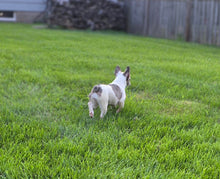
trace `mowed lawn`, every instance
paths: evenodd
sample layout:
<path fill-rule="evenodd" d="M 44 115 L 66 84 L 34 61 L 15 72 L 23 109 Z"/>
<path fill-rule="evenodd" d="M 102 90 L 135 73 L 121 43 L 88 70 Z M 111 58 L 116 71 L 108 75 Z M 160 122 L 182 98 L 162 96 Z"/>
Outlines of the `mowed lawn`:
<path fill-rule="evenodd" d="M 33 25 L 12 24 L 0 23 L 0 178 L 142 178 L 220 178 L 220 48 L 216 47 L 175 41 L 134 36 L 117 32 L 101 32 L 40 29 Z M 131 70 L 131 85 L 127 90 L 127 97 L 124 108 L 121 113 L 116 115 L 116 109 L 110 107 L 104 119 L 99 119 L 100 109 L 95 110 L 95 119 L 90 119 L 87 105 L 88 101 L 88 95 L 95 84 L 110 83 L 114 78 L 114 69 L 118 64 L 123 70 L 129 65 Z"/>

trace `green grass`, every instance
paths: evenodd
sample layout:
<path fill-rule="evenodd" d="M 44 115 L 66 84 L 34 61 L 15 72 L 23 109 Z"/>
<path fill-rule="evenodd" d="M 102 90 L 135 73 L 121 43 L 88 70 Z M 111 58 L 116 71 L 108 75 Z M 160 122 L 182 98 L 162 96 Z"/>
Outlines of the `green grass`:
<path fill-rule="evenodd" d="M 114 32 L 66 31 L 62 30 L 36 29 L 29 25 L 0 23 L 0 178 L 126 178 L 220 178 L 220 172 L 220 48 L 176 41 L 140 37 Z M 100 110 L 95 110 L 95 119 L 90 119 L 87 106 L 89 92 L 94 84 L 109 83 L 114 79 L 114 68 L 119 64 L 123 70 L 129 65 L 131 69 L 131 85 L 127 90 L 127 97 L 123 111 L 116 116 L 116 109 L 109 109 L 104 119 L 99 119 Z"/>

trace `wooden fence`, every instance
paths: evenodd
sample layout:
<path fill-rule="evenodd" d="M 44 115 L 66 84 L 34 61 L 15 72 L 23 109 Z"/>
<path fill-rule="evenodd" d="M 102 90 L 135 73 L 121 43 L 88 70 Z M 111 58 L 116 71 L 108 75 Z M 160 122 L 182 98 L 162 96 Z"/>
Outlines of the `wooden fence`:
<path fill-rule="evenodd" d="M 136 34 L 149 36 L 162 38 L 177 39 L 184 39 L 187 41 L 191 41 L 200 43 L 211 44 L 220 46 L 220 0 L 126 0 L 127 24 L 127 28 L 128 32 Z"/>

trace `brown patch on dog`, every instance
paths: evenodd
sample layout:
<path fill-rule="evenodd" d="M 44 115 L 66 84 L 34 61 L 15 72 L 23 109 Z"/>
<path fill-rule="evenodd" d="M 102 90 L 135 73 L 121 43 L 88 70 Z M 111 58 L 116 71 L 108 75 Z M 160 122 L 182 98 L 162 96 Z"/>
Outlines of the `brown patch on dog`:
<path fill-rule="evenodd" d="M 96 85 L 98 86 L 94 86 L 90 94 L 89 95 L 89 99 L 93 93 L 97 93 L 97 95 L 101 96 L 102 92 L 102 87 L 101 89 L 100 85 Z"/>
<path fill-rule="evenodd" d="M 119 86 L 115 84 L 109 84 L 112 88 L 116 96 L 119 100 L 122 98 L 122 94 L 121 90 Z"/>

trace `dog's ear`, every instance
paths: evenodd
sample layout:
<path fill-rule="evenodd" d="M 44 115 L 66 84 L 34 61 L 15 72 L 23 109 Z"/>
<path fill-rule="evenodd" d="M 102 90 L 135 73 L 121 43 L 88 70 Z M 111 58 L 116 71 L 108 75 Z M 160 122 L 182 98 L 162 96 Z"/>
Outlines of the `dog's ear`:
<path fill-rule="evenodd" d="M 123 74 L 126 78 L 126 85 L 129 86 L 130 84 L 130 68 L 129 65 L 126 69 L 126 70 Z"/>
<path fill-rule="evenodd" d="M 119 71 L 121 71 L 120 67 L 118 65 L 115 69 L 115 77 Z"/>
<path fill-rule="evenodd" d="M 123 74 L 124 76 L 128 78 L 130 75 L 130 69 L 129 65 L 126 69 L 126 70 Z"/>

